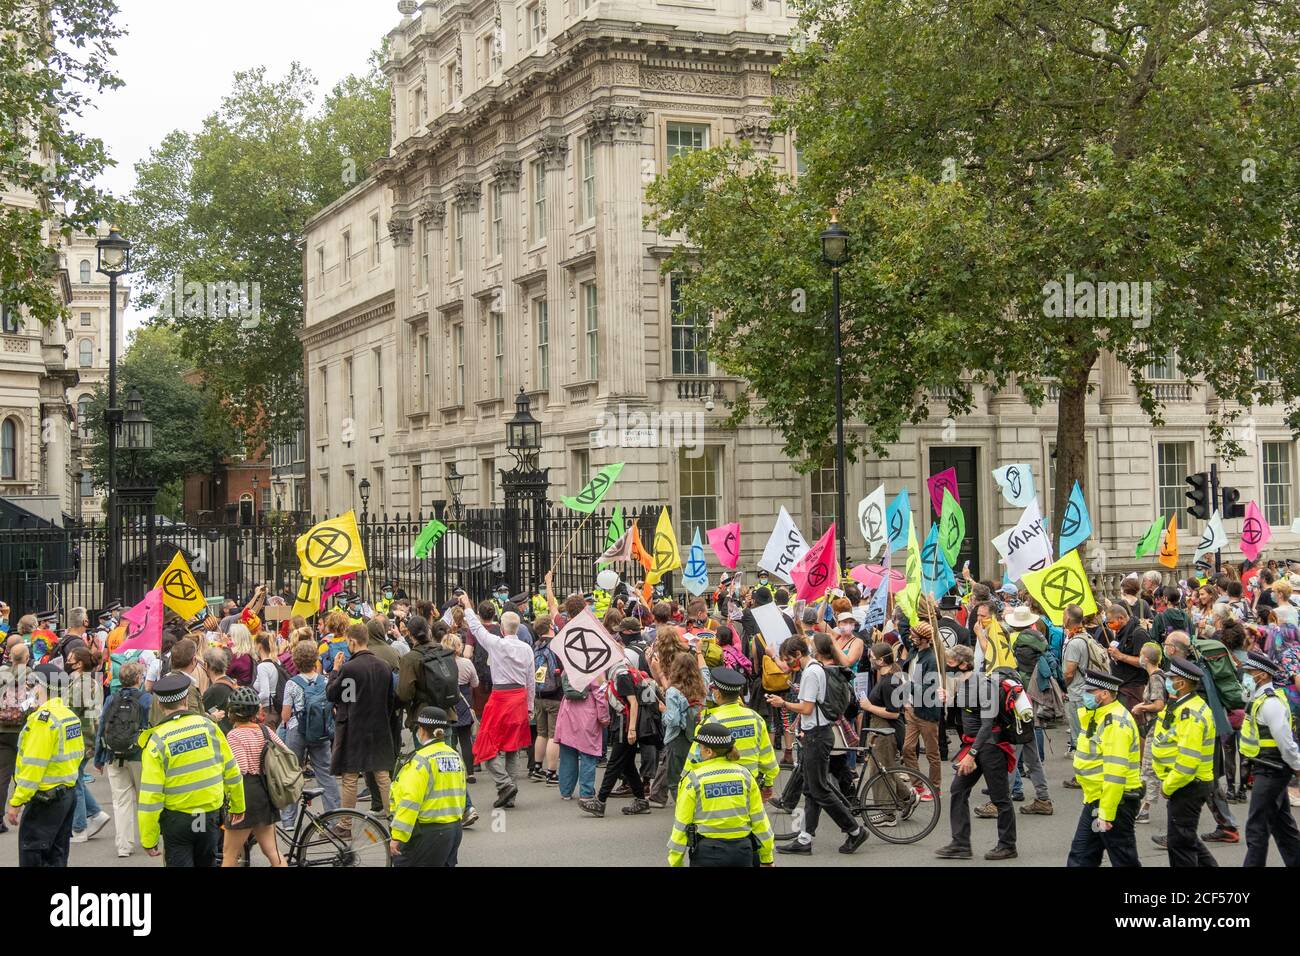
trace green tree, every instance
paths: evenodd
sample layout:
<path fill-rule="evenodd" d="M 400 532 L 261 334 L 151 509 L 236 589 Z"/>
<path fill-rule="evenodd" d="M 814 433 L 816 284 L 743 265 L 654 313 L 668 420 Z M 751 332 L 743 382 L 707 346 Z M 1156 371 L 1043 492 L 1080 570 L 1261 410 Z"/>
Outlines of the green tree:
<path fill-rule="evenodd" d="M 1212 433 L 1225 456 L 1241 454 L 1229 427 L 1242 408 L 1280 402 L 1300 429 L 1300 347 L 1296 243 L 1300 126 L 1300 6 L 1263 0 L 1190 4 L 1177 0 L 965 0 L 800 0 L 802 42 L 781 69 L 794 91 L 774 104 L 778 126 L 793 132 L 809 170 L 795 182 L 741 144 L 679 157 L 649 191 L 660 233 L 683 232 L 687 242 L 666 265 L 688 275 L 684 305 L 714 316 L 709 349 L 724 368 L 749 380 L 757 401 L 743 398 L 736 409 L 781 429 L 790 456 L 817 461 L 833 446 L 828 273 L 817 245 L 828 207 L 837 206 L 853 240 L 843 273 L 844 395 L 849 417 L 866 425 L 865 442 L 852 438 L 850 451 L 883 451 L 905 423 L 925 421 L 938 388 L 951 389 L 947 412 L 958 418 L 972 410 L 973 386 L 1019 387 L 1034 406 L 1045 402 L 1047 382 L 1059 384 L 1056 493 L 1051 513 L 1060 521 L 1074 479 L 1084 479 L 1084 413 L 1090 375 L 1105 350 L 1131 371 L 1142 408 L 1158 424 L 1164 410 L 1143 370 L 1176 346 L 1183 372 L 1207 382 L 1220 399 Z M 1078 282 L 1152 282 L 1153 314 L 1070 317 L 1055 309 L 1049 284 L 1071 275 Z M 1256 364 L 1271 370 L 1271 381 L 1256 379 Z"/>
<path fill-rule="evenodd" d="M 0 209 L 0 302 L 23 309 L 29 321 L 49 324 L 64 315 L 64 304 L 54 280 L 59 261 L 53 251 L 57 233 L 69 239 L 74 229 L 93 228 L 107 213 L 108 201 L 92 183 L 110 163 L 102 141 L 79 134 L 71 125 L 95 96 L 122 85 L 107 65 L 114 52 L 112 43 L 122 32 L 113 24 L 118 11 L 113 0 L 1 0 L 0 11 L 0 190 L 7 198 Z"/>
<path fill-rule="evenodd" d="M 269 78 L 264 67 L 235 74 L 231 92 L 195 135 L 174 130 L 136 167 L 137 181 L 122 216 L 123 232 L 134 242 L 141 306 L 159 309 L 154 321 L 177 331 L 182 354 L 198 369 L 252 444 L 266 438 L 289 438 L 302 421 L 301 330 L 303 313 L 301 237 L 308 218 L 363 180 L 367 167 L 387 152 L 389 132 L 388 88 L 374 58 L 368 74 L 343 80 L 329 93 L 319 111 L 315 109 L 315 78 L 295 63 L 283 78 Z M 256 283 L 257 315 L 251 308 L 222 310 L 174 308 L 173 292 L 177 282 L 251 284 Z"/>

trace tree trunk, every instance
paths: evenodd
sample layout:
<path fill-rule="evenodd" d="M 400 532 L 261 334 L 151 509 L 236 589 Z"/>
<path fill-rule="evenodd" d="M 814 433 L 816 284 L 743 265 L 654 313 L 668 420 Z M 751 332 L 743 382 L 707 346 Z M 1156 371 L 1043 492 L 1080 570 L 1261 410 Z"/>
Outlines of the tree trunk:
<path fill-rule="evenodd" d="M 1051 510 L 1054 555 L 1059 542 L 1062 523 L 1075 480 L 1086 486 L 1086 419 L 1087 389 L 1090 372 L 1097 359 L 1095 351 L 1083 357 L 1076 371 L 1071 376 L 1062 376 L 1059 382 L 1058 415 L 1056 435 L 1056 460 L 1055 485 Z"/>

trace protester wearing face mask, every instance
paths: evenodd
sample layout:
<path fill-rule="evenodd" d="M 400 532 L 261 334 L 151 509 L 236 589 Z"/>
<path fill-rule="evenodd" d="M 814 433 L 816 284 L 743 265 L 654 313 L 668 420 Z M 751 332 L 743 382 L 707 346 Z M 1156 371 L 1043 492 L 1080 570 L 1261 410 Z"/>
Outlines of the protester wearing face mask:
<path fill-rule="evenodd" d="M 851 611 L 845 610 L 838 615 L 836 631 L 834 638 L 836 646 L 844 656 L 850 669 L 855 672 L 859 672 L 859 667 L 865 648 L 863 640 L 857 636 L 857 620 Z"/>
<path fill-rule="evenodd" d="M 904 689 L 905 681 L 895 660 L 894 648 L 881 641 L 872 646 L 868 659 L 869 665 L 877 676 L 867 697 L 859 701 L 859 706 L 868 717 L 870 727 L 893 732 L 868 735 L 872 752 L 882 770 L 898 765 L 905 694 Z M 882 782 L 873 786 L 872 801 L 880 806 L 899 805 L 902 795 L 893 791 L 893 782 L 882 776 Z M 880 813 L 874 822 L 881 826 L 894 826 L 898 823 L 894 813 Z"/>
<path fill-rule="evenodd" d="M 1084 674 L 1085 685 L 1079 719 L 1081 728 L 1074 756 L 1076 778 L 1083 791 L 1083 807 L 1067 860 L 1069 867 L 1099 867 L 1104 850 L 1113 867 L 1140 867 L 1136 846 L 1134 825 L 1141 801 L 1142 787 L 1140 775 L 1140 738 L 1134 717 L 1118 702 L 1119 679 L 1103 672 L 1090 670 Z"/>

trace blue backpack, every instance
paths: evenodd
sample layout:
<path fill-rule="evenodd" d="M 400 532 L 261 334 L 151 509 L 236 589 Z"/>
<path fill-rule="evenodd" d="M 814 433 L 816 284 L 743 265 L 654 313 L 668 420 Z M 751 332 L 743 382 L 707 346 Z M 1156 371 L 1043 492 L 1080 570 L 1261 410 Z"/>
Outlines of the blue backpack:
<path fill-rule="evenodd" d="M 555 654 L 550 650 L 548 642 L 534 649 L 534 663 L 536 678 L 535 692 L 540 693 L 552 693 L 561 689 L 559 662 Z"/>
<path fill-rule="evenodd" d="M 304 697 L 301 710 L 295 715 L 298 720 L 298 728 L 306 743 L 312 744 L 333 739 L 335 722 L 332 704 L 326 699 L 326 680 L 319 678 L 313 682 L 309 682 L 300 675 L 296 675 L 290 680 L 301 689 Z"/>

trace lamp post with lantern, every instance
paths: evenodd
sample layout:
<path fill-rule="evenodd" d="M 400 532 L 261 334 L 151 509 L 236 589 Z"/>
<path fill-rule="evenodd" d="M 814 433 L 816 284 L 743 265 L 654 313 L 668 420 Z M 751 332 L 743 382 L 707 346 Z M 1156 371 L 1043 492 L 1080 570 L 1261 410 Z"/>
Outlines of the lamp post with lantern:
<path fill-rule="evenodd" d="M 846 478 L 846 457 L 844 433 L 844 411 L 842 389 L 842 363 L 840 269 L 848 255 L 849 235 L 838 221 L 838 209 L 832 209 L 829 226 L 820 236 L 823 260 L 830 266 L 832 275 L 832 299 L 831 318 L 835 359 L 834 389 L 836 413 L 836 516 L 840 570 L 842 575 L 847 568 L 847 534 L 845 492 Z"/>
<path fill-rule="evenodd" d="M 541 446 L 541 423 L 531 412 L 529 397 L 521 386 L 515 402 L 516 414 L 506 423 L 507 437 L 507 450 L 515 460 L 515 468 L 501 471 L 507 525 L 519 522 L 506 537 L 507 572 L 511 585 L 520 591 L 537 586 L 545 569 L 549 567 L 549 537 L 547 525 L 549 469 L 538 468 Z M 532 567 L 523 569 L 521 555 L 528 551 L 532 553 Z M 524 581 L 526 569 L 529 579 Z"/>
<path fill-rule="evenodd" d="M 105 415 L 107 489 L 106 506 L 106 532 L 109 546 L 107 550 L 103 598 L 105 605 L 116 596 L 120 585 L 118 540 L 120 536 L 120 517 L 118 510 L 116 459 L 118 428 L 123 419 L 122 410 L 117 407 L 117 281 L 119 277 L 132 272 L 130 243 L 120 235 L 116 228 L 110 228 L 109 236 L 97 240 L 97 271 L 109 277 L 109 339 L 108 394 Z"/>

